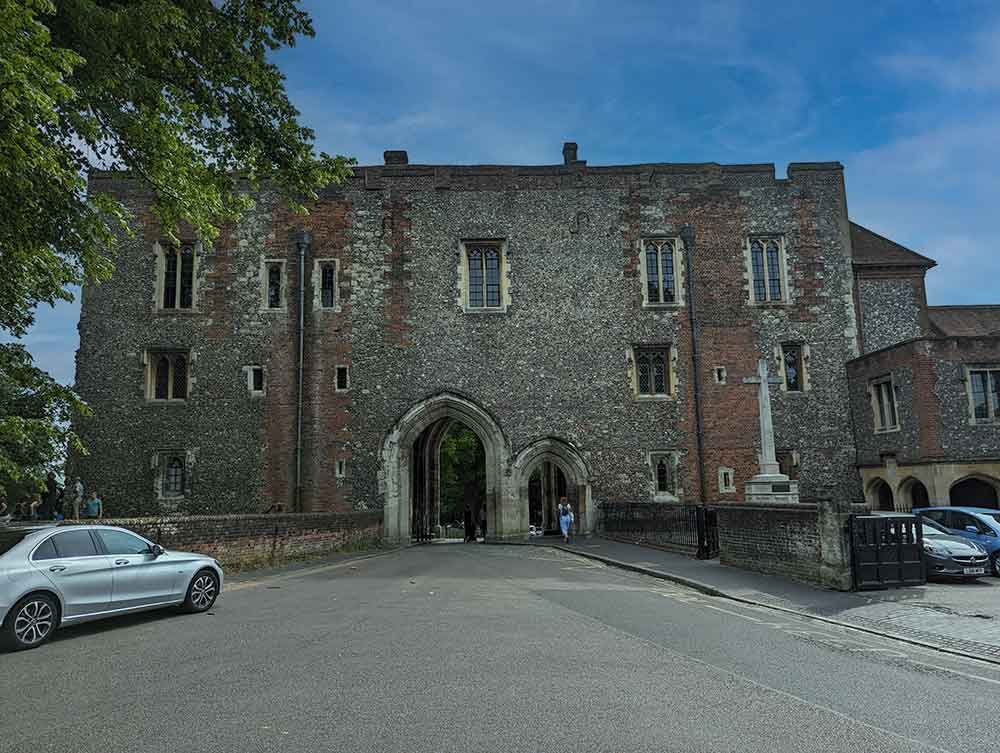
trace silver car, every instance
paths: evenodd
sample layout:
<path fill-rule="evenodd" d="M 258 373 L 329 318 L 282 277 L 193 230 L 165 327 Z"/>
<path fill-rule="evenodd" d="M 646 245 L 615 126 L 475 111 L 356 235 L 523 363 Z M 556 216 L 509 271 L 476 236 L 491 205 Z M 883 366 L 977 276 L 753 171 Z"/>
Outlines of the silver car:
<path fill-rule="evenodd" d="M 206 555 L 169 551 L 128 530 L 110 526 L 90 525 L 50 526 L 0 527 L 0 642 L 15 650 L 35 647 L 46 641 L 57 627 L 141 610 L 180 605 L 188 612 L 204 612 L 211 608 L 222 589 L 223 573 L 219 563 Z"/>

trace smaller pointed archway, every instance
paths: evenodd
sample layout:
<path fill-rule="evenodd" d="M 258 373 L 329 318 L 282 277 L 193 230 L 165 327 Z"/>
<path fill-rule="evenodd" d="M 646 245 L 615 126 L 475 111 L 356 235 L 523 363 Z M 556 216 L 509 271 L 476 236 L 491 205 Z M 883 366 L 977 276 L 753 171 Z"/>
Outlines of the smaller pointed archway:
<path fill-rule="evenodd" d="M 976 507 L 997 509 L 1000 505 L 997 487 L 1000 482 L 995 483 L 989 479 L 977 476 L 970 476 L 952 485 L 949 491 L 949 498 L 952 506 Z"/>
<path fill-rule="evenodd" d="M 566 497 L 576 513 L 576 533 L 591 533 L 594 527 L 595 517 L 591 496 L 590 472 L 588 464 L 578 450 L 568 442 L 555 437 L 546 437 L 533 442 L 519 452 L 513 464 L 515 481 L 525 528 L 529 525 L 541 525 L 543 529 L 555 530 L 558 525 L 555 512 L 560 497 Z"/>

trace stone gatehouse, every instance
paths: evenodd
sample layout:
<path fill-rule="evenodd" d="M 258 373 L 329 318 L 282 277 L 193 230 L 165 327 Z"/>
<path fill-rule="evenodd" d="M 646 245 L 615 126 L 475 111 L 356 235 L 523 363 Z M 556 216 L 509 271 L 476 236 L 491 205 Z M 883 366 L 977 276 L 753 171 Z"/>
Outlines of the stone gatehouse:
<path fill-rule="evenodd" d="M 389 537 L 421 536 L 435 524 L 437 453 L 447 427 L 458 421 L 478 434 L 486 454 L 488 530 L 496 537 L 519 536 L 563 493 L 575 501 L 582 530 L 591 528 L 599 501 L 734 502 L 757 468 L 759 444 L 755 389 L 742 381 L 763 357 L 782 378 L 771 400 L 782 470 L 799 480 L 803 499 L 834 496 L 862 499 L 845 364 L 863 353 L 862 334 L 877 346 L 880 318 L 861 314 L 868 298 L 906 308 L 915 294 L 897 287 L 856 289 L 856 268 L 840 163 L 793 163 L 779 179 L 773 165 L 663 164 L 591 167 L 566 143 L 561 164 L 540 166 L 409 165 L 406 152 L 386 152 L 385 165 L 356 168 L 350 182 L 324 191 L 305 216 L 293 215 L 266 190 L 256 195 L 254 209 L 211 244 L 187 234 L 178 248 L 167 243 L 148 211 L 149 195 L 144 185 L 121 174 L 94 173 L 89 190 L 114 194 L 135 212 L 136 236 L 121 244 L 112 281 L 84 290 L 76 384 L 96 414 L 79 427 L 90 450 L 73 468 L 97 488 L 114 514 L 157 512 L 252 512 L 277 507 L 314 511 L 382 508 Z"/>

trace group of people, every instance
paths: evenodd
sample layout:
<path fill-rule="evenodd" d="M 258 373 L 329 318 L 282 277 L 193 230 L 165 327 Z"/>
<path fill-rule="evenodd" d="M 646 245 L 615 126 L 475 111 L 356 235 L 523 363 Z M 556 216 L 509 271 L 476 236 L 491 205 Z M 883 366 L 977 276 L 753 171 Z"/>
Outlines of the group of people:
<path fill-rule="evenodd" d="M 566 497 L 561 497 L 558 506 L 558 518 L 560 531 L 565 543 L 569 543 L 575 518 L 572 508 Z M 477 538 L 474 512 L 470 504 L 466 504 L 464 514 L 464 522 L 465 542 L 475 542 Z M 487 525 L 486 508 L 483 504 L 479 509 L 479 525 L 483 541 L 486 542 Z"/>
<path fill-rule="evenodd" d="M 45 494 L 27 495 L 11 510 L 4 500 L 0 498 L 0 520 L 57 520 L 88 518 L 97 519 L 103 518 L 103 503 L 97 491 L 92 489 L 85 495 L 85 489 L 81 479 L 77 477 L 64 487 L 60 487 L 54 474 L 50 472 L 47 477 Z"/>

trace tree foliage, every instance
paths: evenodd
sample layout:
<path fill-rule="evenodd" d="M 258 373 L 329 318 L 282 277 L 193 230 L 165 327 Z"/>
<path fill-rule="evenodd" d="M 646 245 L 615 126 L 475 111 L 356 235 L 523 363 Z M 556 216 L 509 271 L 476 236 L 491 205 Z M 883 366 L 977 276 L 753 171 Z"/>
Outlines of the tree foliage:
<path fill-rule="evenodd" d="M 456 425 L 448 431 L 441 444 L 439 465 L 440 471 L 440 518 L 442 525 L 462 521 L 466 502 L 477 503 L 484 501 L 486 483 L 485 456 L 482 444 L 478 437 L 473 431 L 462 425 Z"/>
<path fill-rule="evenodd" d="M 213 239 L 222 223 L 237 218 L 248 206 L 250 192 L 265 184 L 280 191 L 287 202 L 298 211 L 322 186 L 345 179 L 353 160 L 314 153 L 312 132 L 300 125 L 271 54 L 314 32 L 309 16 L 292 0 L 0 0 L 0 331 L 19 337 L 31 326 L 37 305 L 71 299 L 71 286 L 108 278 L 115 244 L 130 228 L 127 209 L 109 195 L 87 195 L 87 174 L 95 168 L 126 171 L 153 189 L 152 212 L 169 238 L 181 222 L 189 223 L 204 240 Z M 57 423 L 83 407 L 78 398 L 33 367 L 26 351 L 5 347 L 1 364 L 0 443 L 6 443 L 0 451 L 0 475 L 20 473 L 13 465 L 34 469 L 50 444 L 77 440 Z"/>

